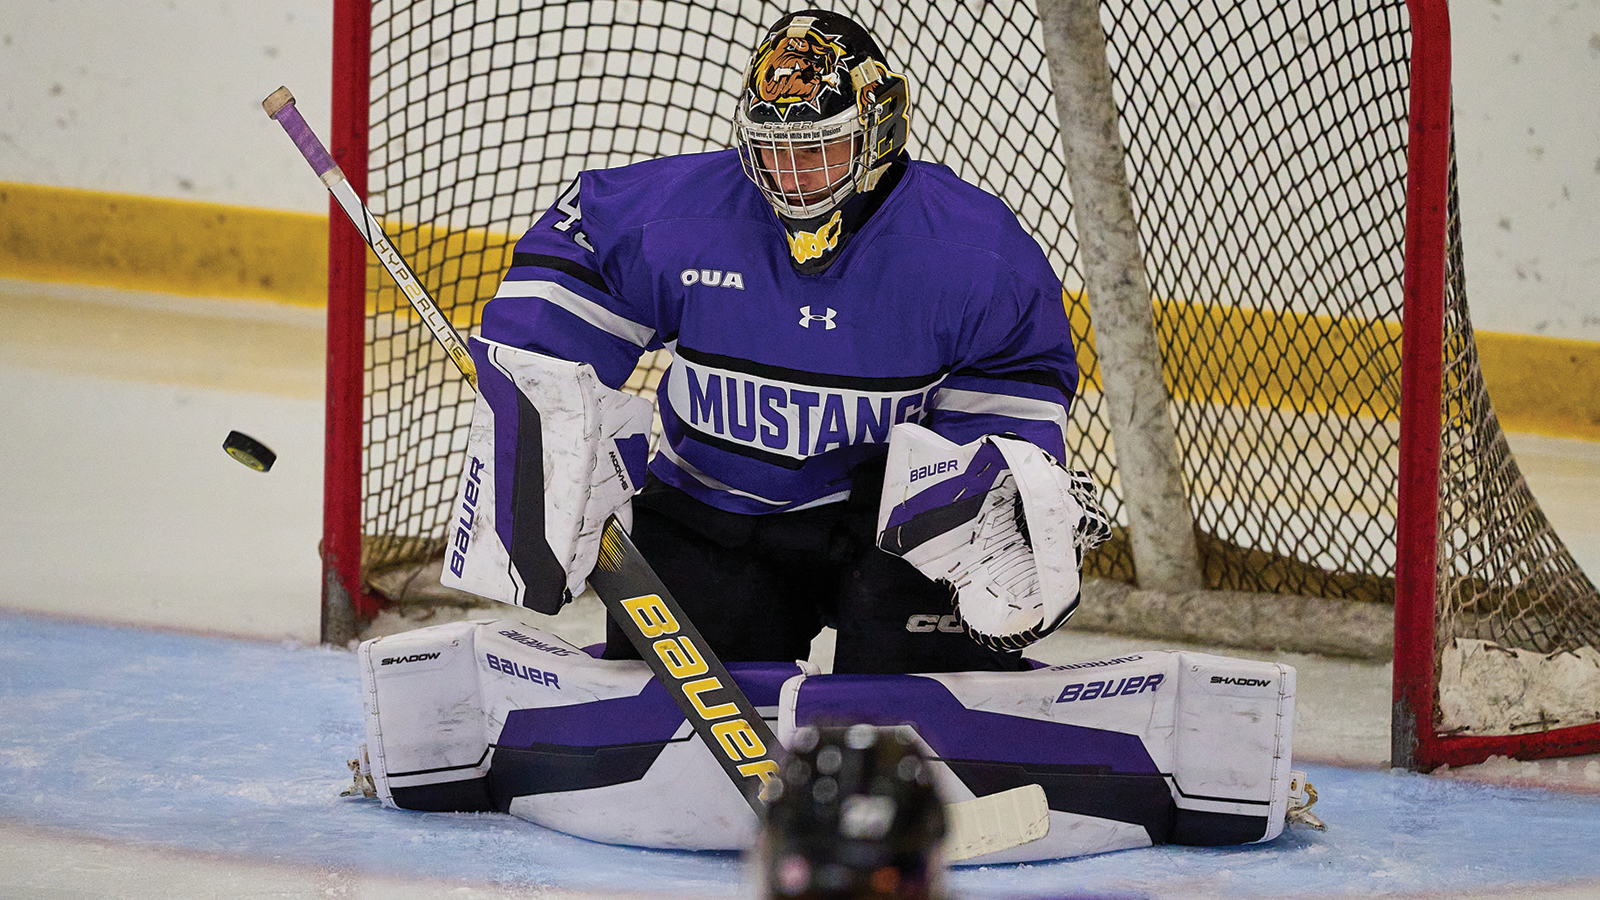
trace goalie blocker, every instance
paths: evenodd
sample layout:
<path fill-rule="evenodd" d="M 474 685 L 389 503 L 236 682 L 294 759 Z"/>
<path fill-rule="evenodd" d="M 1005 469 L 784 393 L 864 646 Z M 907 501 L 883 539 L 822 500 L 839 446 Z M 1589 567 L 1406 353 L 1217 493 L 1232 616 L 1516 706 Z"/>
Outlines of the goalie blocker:
<path fill-rule="evenodd" d="M 441 582 L 447 586 L 551 615 L 581 591 L 597 557 L 604 522 L 614 512 L 626 529 L 630 524 L 630 499 L 644 480 L 653 405 L 646 399 L 603 386 L 589 364 L 569 362 L 475 337 L 468 344 L 480 381 Z"/>
<path fill-rule="evenodd" d="M 1177 651 L 1150 651 L 1023 672 L 973 672 L 927 675 L 822 675 L 790 663 L 729 664 L 728 670 L 788 747 L 806 726 L 850 722 L 898 727 L 922 750 L 944 803 L 958 805 L 1035 784 L 1047 799 L 1049 823 L 1037 839 L 963 859 L 964 864 L 1045 860 L 1158 844 L 1227 845 L 1271 840 L 1283 830 L 1290 796 L 1295 671 L 1285 665 Z M 663 849 L 746 849 L 759 828 L 757 817 L 642 661 L 604 660 L 520 621 L 505 619 L 445 624 L 367 641 L 360 648 L 369 768 L 375 794 L 389 807 L 423 810 L 501 811 L 589 840 Z"/>

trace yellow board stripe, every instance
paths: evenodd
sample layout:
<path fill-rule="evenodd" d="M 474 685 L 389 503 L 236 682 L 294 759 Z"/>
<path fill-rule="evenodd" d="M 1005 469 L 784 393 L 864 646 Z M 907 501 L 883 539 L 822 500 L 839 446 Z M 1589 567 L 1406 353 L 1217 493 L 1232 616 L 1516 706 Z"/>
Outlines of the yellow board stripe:
<path fill-rule="evenodd" d="M 1511 432 L 1600 440 L 1600 343 L 1525 335 L 1478 332 L 1476 338 L 1482 367 L 1492 403 L 1503 428 Z"/>
<path fill-rule="evenodd" d="M 1159 301 L 1154 304 L 1160 339 L 1168 345 L 1180 334 L 1188 345 L 1199 349 L 1218 341 L 1234 349 L 1219 359 L 1191 353 L 1189 363 L 1202 362 L 1179 383 L 1167 371 L 1167 385 L 1177 399 L 1206 401 L 1241 396 L 1256 398 L 1256 405 L 1387 418 L 1394 417 L 1399 398 L 1399 383 L 1375 383 L 1372 373 L 1399 372 L 1398 322 L 1335 320 L 1329 317 Z M 1477 331 L 1475 335 L 1481 369 L 1498 419 L 1505 431 L 1600 441 L 1600 342 Z M 1094 337 L 1085 305 L 1071 292 L 1065 298 L 1072 322 L 1085 391 L 1102 389 Z M 1375 366 L 1357 368 L 1348 361 L 1381 355 Z M 1342 375 L 1319 383 L 1324 371 Z"/>
<path fill-rule="evenodd" d="M 263 298 L 309 307 L 326 303 L 327 216 L 25 184 L 0 182 L 0 277 L 85 284 L 203 296 Z M 1221 340 L 1245 352 L 1229 354 L 1227 363 L 1206 364 L 1173 389 L 1178 398 L 1193 399 L 1243 393 L 1265 404 L 1383 417 L 1392 416 L 1399 385 L 1370 383 L 1359 374 L 1328 384 L 1316 383 L 1320 370 L 1344 371 L 1341 361 L 1373 353 L 1395 354 L 1395 323 L 1334 320 L 1326 317 L 1204 307 L 1164 300 L 1155 304 L 1164 339 L 1179 333 L 1197 347 Z M 1511 431 L 1600 440 L 1600 343 L 1479 331 L 1476 336 L 1485 379 L 1502 426 Z M 430 228 L 392 228 L 389 234 L 457 328 L 469 328 L 510 262 L 513 236 L 473 229 L 438 235 Z M 1087 390 L 1100 388 L 1097 357 L 1085 307 L 1068 295 Z M 368 303 L 409 316 L 409 306 L 391 289 Z M 375 259 L 368 284 L 385 284 Z M 1396 371 L 1395 360 L 1387 359 L 1373 371 Z M 1308 360 L 1291 366 L 1279 365 L 1283 359 Z"/>
<path fill-rule="evenodd" d="M 14 183 L 0 183 L 0 276 L 34 280 L 66 282 L 202 296 L 265 298 L 302 305 L 320 305 L 326 302 L 327 262 L 327 218 L 323 216 Z"/>
<path fill-rule="evenodd" d="M 1181 348 L 1169 356 L 1165 382 L 1175 398 L 1217 403 L 1240 397 L 1264 405 L 1383 418 L 1394 416 L 1398 403 L 1398 383 L 1381 384 L 1372 377 L 1373 372 L 1399 372 L 1398 324 L 1232 307 L 1210 307 L 1174 301 L 1157 301 L 1154 305 L 1159 340 L 1165 346 Z M 1101 389 L 1098 358 L 1085 306 L 1066 295 L 1075 334 L 1088 336 L 1078 341 L 1078 355 L 1086 389 Z M 1179 358 L 1187 363 L 1182 380 L 1175 376 L 1170 363 Z M 1374 365 L 1356 367 L 1349 361 L 1380 356 Z M 1226 352 L 1210 352 L 1211 347 L 1224 348 Z M 1285 359 L 1294 361 L 1292 365 L 1279 365 Z"/>

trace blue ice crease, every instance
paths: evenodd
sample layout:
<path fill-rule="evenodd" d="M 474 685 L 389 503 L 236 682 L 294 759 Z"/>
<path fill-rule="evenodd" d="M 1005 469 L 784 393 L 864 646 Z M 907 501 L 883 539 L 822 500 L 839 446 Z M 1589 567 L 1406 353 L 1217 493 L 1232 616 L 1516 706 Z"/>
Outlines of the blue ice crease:
<path fill-rule="evenodd" d="M 364 739 L 355 655 L 348 651 L 270 644 L 59 621 L 0 612 L 0 820 L 61 828 L 110 839 L 395 877 L 411 876 L 504 886 L 669 892 L 713 898 L 748 895 L 747 869 L 736 854 L 649 851 L 586 842 L 505 815 L 418 813 L 382 809 L 376 801 L 339 797 L 351 781 L 345 763 Z M 951 873 L 950 886 L 962 898 L 1171 897 L 1191 892 L 1249 898 L 1295 894 L 1364 896 L 1530 886 L 1553 880 L 1600 879 L 1600 798 L 1536 789 L 1489 786 L 1413 775 L 1307 766 L 1322 799 L 1315 810 L 1331 827 L 1325 834 L 1296 829 L 1268 845 L 1223 849 L 1155 848 L 1042 864 L 964 868 Z"/>

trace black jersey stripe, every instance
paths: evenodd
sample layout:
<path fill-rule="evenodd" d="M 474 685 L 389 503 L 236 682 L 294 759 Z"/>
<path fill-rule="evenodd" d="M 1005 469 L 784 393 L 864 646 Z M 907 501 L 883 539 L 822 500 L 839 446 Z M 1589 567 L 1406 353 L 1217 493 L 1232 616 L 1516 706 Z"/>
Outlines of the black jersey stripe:
<path fill-rule="evenodd" d="M 993 381 L 1025 383 L 1058 391 L 1070 400 L 1075 396 L 1075 390 L 1067 385 L 1061 378 L 1058 373 L 1034 369 L 1026 369 L 1005 373 L 988 372 L 969 367 L 951 372 L 951 378 L 966 377 Z"/>
<path fill-rule="evenodd" d="M 603 292 L 609 293 L 610 289 L 600 274 L 565 257 L 543 254 L 519 252 L 512 255 L 512 268 L 525 266 L 545 268 L 563 273 Z"/>
<path fill-rule="evenodd" d="M 690 363 L 736 372 L 765 380 L 863 392 L 884 393 L 896 393 L 922 389 L 931 386 L 943 378 L 947 371 L 944 367 L 928 375 L 885 377 L 855 376 L 820 373 L 759 363 L 743 358 L 703 352 L 678 344 L 674 351 L 675 355 Z"/>
<path fill-rule="evenodd" d="M 798 470 L 804 467 L 810 457 L 797 458 L 771 452 L 713 435 L 679 420 L 678 426 L 687 437 L 699 443 L 725 451 L 789 470 Z"/>

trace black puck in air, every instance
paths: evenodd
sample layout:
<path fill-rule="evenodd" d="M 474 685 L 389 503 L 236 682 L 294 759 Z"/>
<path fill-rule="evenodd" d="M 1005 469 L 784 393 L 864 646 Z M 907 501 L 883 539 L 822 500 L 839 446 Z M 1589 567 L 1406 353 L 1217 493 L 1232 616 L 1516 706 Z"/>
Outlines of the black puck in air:
<path fill-rule="evenodd" d="M 263 472 L 269 471 L 276 460 L 276 455 L 270 448 L 253 438 L 238 431 L 230 431 L 223 443 L 224 450 L 232 457 L 250 468 Z"/>

